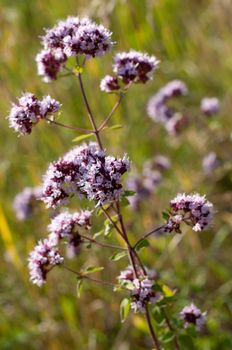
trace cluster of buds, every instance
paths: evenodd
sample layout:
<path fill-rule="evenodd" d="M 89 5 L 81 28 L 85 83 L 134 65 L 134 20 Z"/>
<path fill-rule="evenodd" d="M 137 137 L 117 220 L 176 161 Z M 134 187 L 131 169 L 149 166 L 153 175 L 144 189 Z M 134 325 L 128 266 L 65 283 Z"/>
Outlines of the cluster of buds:
<path fill-rule="evenodd" d="M 210 226 L 212 222 L 213 216 L 213 206 L 205 197 L 196 193 L 188 195 L 184 194 L 178 194 L 170 203 L 171 210 L 171 214 L 165 227 L 165 232 L 170 232 L 174 231 L 180 233 L 181 233 L 180 225 L 183 222 L 192 227 L 194 231 L 202 231 L 207 230 Z"/>
<path fill-rule="evenodd" d="M 143 84 L 152 79 L 153 72 L 158 68 L 159 62 L 155 56 L 150 56 L 144 53 L 138 52 L 134 50 L 130 50 L 129 52 L 124 52 L 116 54 L 114 58 L 113 71 L 116 76 L 112 76 L 108 75 L 101 80 L 100 86 L 101 90 L 107 92 L 114 92 L 120 90 L 120 81 L 126 87 L 133 83 L 143 83 Z"/>
<path fill-rule="evenodd" d="M 54 99 L 52 99 L 49 95 L 40 100 L 33 94 L 27 92 L 22 95 L 18 100 L 18 104 L 13 104 L 10 113 L 8 117 L 10 127 L 12 128 L 21 135 L 30 134 L 34 125 L 38 123 L 41 119 L 45 119 L 48 115 L 57 112 L 60 108 L 60 103 Z"/>
<path fill-rule="evenodd" d="M 48 82 L 57 78 L 57 75 L 63 67 L 70 56 L 84 55 L 86 59 L 93 57 L 104 55 L 113 45 L 111 38 L 112 33 L 102 25 L 98 25 L 88 18 L 69 17 L 65 20 L 59 21 L 53 28 L 46 30 L 45 34 L 42 38 L 43 50 L 37 55 L 36 59 L 38 67 L 38 74 L 42 76 L 44 81 Z"/>
<path fill-rule="evenodd" d="M 180 313 L 180 317 L 184 322 L 184 327 L 186 328 L 190 326 L 191 324 L 195 326 L 198 331 L 200 331 L 206 322 L 206 312 L 203 312 L 203 314 L 199 308 L 197 308 L 193 303 L 189 305 L 184 307 Z"/>
<path fill-rule="evenodd" d="M 49 239 L 45 239 L 38 242 L 34 249 L 29 256 L 29 263 L 28 265 L 30 274 L 30 278 L 33 283 L 41 287 L 46 281 L 47 274 L 51 269 L 57 265 L 59 265 L 63 262 L 63 258 L 60 254 L 57 249 L 52 243 Z"/>
<path fill-rule="evenodd" d="M 35 202 L 40 199 L 41 195 L 42 195 L 42 191 L 41 187 L 25 187 L 24 190 L 16 195 L 13 202 L 13 208 L 15 212 L 17 219 L 21 221 L 25 220 L 30 218 L 34 210 L 35 206 Z"/>
<path fill-rule="evenodd" d="M 165 156 L 161 155 L 157 155 L 152 159 L 144 163 L 142 174 L 138 175 L 130 176 L 127 182 L 127 187 L 136 193 L 130 197 L 130 203 L 132 207 L 137 210 L 139 207 L 142 200 L 148 199 L 161 183 L 163 177 L 163 173 L 171 167 L 169 159 Z"/>
<path fill-rule="evenodd" d="M 167 103 L 168 103 L 170 99 L 181 96 L 185 96 L 188 92 L 187 85 L 186 87 L 185 83 L 179 80 L 173 80 L 160 89 L 154 96 L 152 96 L 148 102 L 147 108 L 147 112 L 149 116 L 153 121 L 164 124 L 166 129 L 170 135 L 176 136 L 186 125 L 187 121 L 185 116 L 178 112 L 173 108 L 169 107 Z"/>
<path fill-rule="evenodd" d="M 51 163 L 44 177 L 42 201 L 43 200 L 48 207 L 55 207 L 59 205 L 66 204 L 72 195 L 77 195 L 81 198 L 84 196 L 93 201 L 98 205 L 102 205 L 119 199 L 122 192 L 121 176 L 127 171 L 129 170 L 129 161 L 125 155 L 123 158 L 116 158 L 111 156 L 107 156 L 105 152 L 99 149 L 96 143 L 91 143 L 89 144 L 84 144 L 73 149 L 57 161 Z"/>
<path fill-rule="evenodd" d="M 215 97 L 206 97 L 201 100 L 201 109 L 202 113 L 203 113 L 208 117 L 210 117 L 218 113 L 220 108 L 220 101 Z"/>

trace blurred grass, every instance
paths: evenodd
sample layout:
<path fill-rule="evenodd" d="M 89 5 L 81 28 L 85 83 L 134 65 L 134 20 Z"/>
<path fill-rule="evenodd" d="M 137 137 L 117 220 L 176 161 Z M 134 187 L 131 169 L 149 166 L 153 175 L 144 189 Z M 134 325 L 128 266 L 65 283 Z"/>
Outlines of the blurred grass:
<path fill-rule="evenodd" d="M 5 119 L 12 101 L 23 91 L 32 91 L 40 96 L 50 94 L 63 104 L 61 120 L 68 124 L 89 128 L 76 80 L 69 78 L 63 78 L 51 84 L 44 84 L 37 75 L 34 57 L 40 49 L 39 37 L 43 32 L 43 28 L 52 26 L 56 20 L 71 15 L 88 15 L 110 28 L 117 43 L 113 52 L 102 58 L 88 62 L 84 78 L 91 104 L 100 123 L 114 104 L 114 97 L 105 95 L 98 90 L 99 80 L 111 71 L 111 63 L 114 52 L 132 48 L 155 54 L 162 62 L 152 82 L 144 86 L 136 86 L 131 89 L 114 117 L 112 124 L 124 124 L 123 128 L 112 132 L 106 131 L 103 136 L 108 149 L 115 154 L 128 153 L 135 167 L 141 169 L 144 161 L 158 153 L 163 153 L 171 157 L 172 169 L 159 190 L 138 215 L 126 212 L 132 240 L 159 223 L 161 211 L 168 205 L 168 201 L 179 191 L 197 191 L 207 194 L 216 207 L 216 222 L 212 231 L 199 235 L 189 232 L 180 237 L 153 240 L 149 251 L 142 253 L 146 264 L 157 269 L 168 283 L 178 287 L 180 295 L 178 311 L 187 299 L 196 299 L 202 308 L 209 311 L 209 322 L 207 332 L 200 337 L 195 348 L 204 350 L 231 349 L 232 286 L 231 277 L 231 229 L 232 225 L 231 204 L 231 144 L 230 135 L 232 123 L 230 112 L 232 108 L 232 54 L 231 50 L 232 8 L 230 0 L 132 0 L 100 0 L 86 1 L 24 0 L 18 1 L 0 0 L 0 40 L 1 44 L 0 67 L 0 100 L 1 114 L 0 145 L 1 149 L 0 174 L 1 210 L 0 214 L 1 282 L 0 349 L 99 349 L 136 350 L 149 348 L 149 338 L 143 319 L 139 316 L 133 317 L 132 326 L 119 324 L 119 298 L 110 291 L 94 285 L 86 286 L 81 300 L 75 298 L 75 280 L 61 270 L 50 275 L 47 286 L 41 290 L 28 283 L 27 256 L 36 240 L 45 235 L 48 218 L 47 212 L 42 210 L 30 222 L 18 223 L 12 210 L 12 201 L 16 193 L 25 187 L 38 185 L 49 162 L 57 158 L 71 147 L 75 133 L 40 123 L 29 137 L 17 138 Z M 189 87 L 190 95 L 180 102 L 180 106 L 191 116 L 192 124 L 177 140 L 172 140 L 158 124 L 154 124 L 146 115 L 146 104 L 150 95 L 171 79 L 183 79 Z M 218 96 L 222 102 L 222 109 L 217 124 L 205 123 L 199 115 L 199 104 L 201 96 Z M 100 266 L 108 264 L 107 271 L 101 274 L 107 279 L 118 274 L 118 266 L 124 267 L 126 261 L 117 265 L 108 262 L 107 257 L 95 250 L 90 254 L 84 251 L 74 266 L 96 263 Z M 207 179 L 201 173 L 201 158 L 211 150 L 216 151 L 224 163 L 220 173 Z"/>

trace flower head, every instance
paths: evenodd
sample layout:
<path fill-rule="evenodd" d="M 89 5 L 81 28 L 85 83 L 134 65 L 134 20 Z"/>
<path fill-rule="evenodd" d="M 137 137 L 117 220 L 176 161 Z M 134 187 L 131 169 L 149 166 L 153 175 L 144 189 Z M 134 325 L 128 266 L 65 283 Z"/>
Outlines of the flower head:
<path fill-rule="evenodd" d="M 119 83 L 117 77 L 109 76 L 111 75 L 107 75 L 101 80 L 100 87 L 101 91 L 107 92 L 108 93 L 116 91 L 120 89 Z"/>
<path fill-rule="evenodd" d="M 64 238 L 68 238 L 68 241 L 74 243 L 74 240 L 76 243 L 79 236 L 79 232 L 82 230 L 88 230 L 92 227 L 91 220 L 91 212 L 87 210 L 85 211 L 77 212 L 73 213 L 69 213 L 67 210 L 63 212 L 54 217 L 48 227 L 49 235 L 49 240 L 53 243 L 51 244 L 57 245 L 59 241 Z M 80 244 L 80 239 L 78 241 Z"/>
<path fill-rule="evenodd" d="M 210 116 L 214 115 L 218 113 L 220 108 L 220 102 L 218 98 L 214 97 L 206 97 L 201 100 L 201 110 L 206 116 Z"/>
<path fill-rule="evenodd" d="M 114 62 L 113 69 L 115 73 L 118 77 L 122 79 L 125 84 L 128 84 L 132 82 L 139 83 L 146 83 L 147 81 L 152 79 L 152 75 L 154 71 L 158 68 L 159 62 L 155 56 L 150 56 L 144 53 L 138 52 L 134 50 L 130 50 L 132 51 L 119 53 L 114 57 Z"/>
<path fill-rule="evenodd" d="M 147 108 L 147 112 L 150 118 L 156 122 L 165 124 L 173 118 L 176 113 L 175 109 L 172 108 L 167 105 L 168 101 L 172 98 L 186 95 L 188 92 L 187 85 L 186 87 L 185 83 L 179 80 L 173 80 L 168 83 L 163 87 L 153 96 L 152 96 L 148 102 Z M 169 125 L 169 130 L 171 127 Z"/>
<path fill-rule="evenodd" d="M 176 224 L 180 225 L 181 221 L 186 223 L 192 227 L 194 231 L 203 231 L 207 229 L 211 225 L 213 218 L 213 206 L 205 197 L 200 195 L 196 193 L 197 194 L 192 194 L 188 195 L 184 194 L 178 194 L 170 203 L 171 210 L 173 211 L 173 215 L 170 218 L 168 224 L 171 232 L 172 231 L 171 226 L 172 221 Z"/>
<path fill-rule="evenodd" d="M 129 170 L 129 160 L 125 156 L 122 158 L 116 158 L 111 156 L 107 156 L 105 152 L 99 149 L 96 143 L 90 143 L 89 145 L 84 144 L 73 149 L 57 161 L 52 163 L 49 167 L 47 172 L 44 177 L 43 192 L 43 198 L 42 198 L 48 207 L 56 207 L 57 205 L 66 204 L 70 196 L 75 194 L 79 196 L 80 198 L 84 196 L 91 200 L 95 201 L 97 205 L 118 200 L 122 192 L 121 176 L 127 171 Z"/>
<path fill-rule="evenodd" d="M 18 220 L 25 220 L 29 218 L 32 214 L 35 202 L 35 201 L 39 199 L 42 193 L 41 188 L 42 187 L 26 187 L 22 192 L 18 193 L 14 199 L 13 206 L 16 216 Z"/>
<path fill-rule="evenodd" d="M 204 157 L 202 161 L 202 165 L 204 172 L 206 175 L 210 175 L 215 168 L 219 165 L 219 161 L 217 156 L 215 152 L 210 152 Z"/>
<path fill-rule="evenodd" d="M 153 282 L 146 276 L 144 276 L 139 279 L 137 278 L 133 280 L 133 285 L 134 287 L 131 293 L 132 303 L 131 302 L 131 307 L 134 311 L 135 312 L 145 312 L 145 307 L 147 303 L 152 303 L 152 304 L 159 300 L 161 295 L 152 289 L 153 285 Z"/>
<path fill-rule="evenodd" d="M 82 24 L 74 31 L 72 35 L 68 35 L 63 39 L 64 47 L 64 51 L 67 56 L 82 54 L 84 54 L 86 58 L 95 57 L 104 55 L 106 51 L 110 50 L 113 44 L 111 38 L 112 33 L 106 29 L 103 25 L 99 25 L 89 20 L 84 25 Z"/>
<path fill-rule="evenodd" d="M 45 34 L 42 38 L 42 42 L 44 49 L 37 55 L 36 59 L 38 66 L 38 73 L 44 77 L 44 81 L 48 82 L 57 78 L 57 75 L 70 55 L 76 56 L 79 54 L 84 54 L 86 58 L 101 56 L 112 47 L 113 43 L 111 40 L 112 33 L 102 25 L 98 25 L 88 18 L 69 17 L 65 20 L 58 21 L 56 25 L 53 28 L 47 29 Z"/>
<path fill-rule="evenodd" d="M 198 308 L 193 304 L 193 303 L 189 305 L 184 307 L 180 313 L 180 317 L 184 322 L 184 327 L 186 328 L 191 324 L 192 324 L 197 327 L 196 328 L 197 330 L 201 330 L 206 321 L 206 312 L 202 313 L 200 309 Z"/>
<path fill-rule="evenodd" d="M 40 287 L 46 282 L 46 278 L 48 273 L 54 266 L 59 265 L 63 262 L 63 259 L 56 248 L 55 248 L 47 238 L 38 242 L 34 249 L 29 256 L 29 263 L 28 265 L 30 273 L 30 278 L 32 282 Z"/>
<path fill-rule="evenodd" d="M 22 95 L 18 100 L 18 104 L 13 104 L 12 108 L 8 117 L 10 127 L 14 129 L 21 135 L 30 134 L 34 125 L 35 125 L 40 121 L 38 120 L 45 118 L 49 114 L 58 111 L 60 107 L 60 103 L 48 96 L 40 100 L 33 94 L 27 92 Z"/>
<path fill-rule="evenodd" d="M 66 55 L 61 48 L 50 50 L 52 49 L 45 49 L 40 52 L 36 57 L 37 66 L 38 74 L 39 75 L 43 77 L 44 82 L 49 82 L 57 79 L 57 76 L 67 59 Z"/>

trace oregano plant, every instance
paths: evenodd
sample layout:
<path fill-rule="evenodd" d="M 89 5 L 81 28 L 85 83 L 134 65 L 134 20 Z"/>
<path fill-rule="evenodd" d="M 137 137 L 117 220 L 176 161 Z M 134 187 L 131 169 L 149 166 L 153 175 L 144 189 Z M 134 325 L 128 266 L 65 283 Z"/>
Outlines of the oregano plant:
<path fill-rule="evenodd" d="M 14 205 L 18 218 L 23 219 L 31 214 L 32 200 L 42 200 L 48 208 L 54 209 L 55 213 L 47 227 L 47 236 L 39 241 L 29 256 L 30 281 L 40 287 L 48 282 L 48 275 L 58 267 L 70 272 L 77 280 L 77 290 L 80 297 L 83 282 L 97 283 L 111 288 L 113 292 L 122 295 L 119 313 L 123 323 L 130 312 L 143 313 L 155 349 L 161 350 L 170 342 L 173 349 L 192 349 L 192 339 L 204 326 L 206 319 L 206 312 L 202 312 L 192 301 L 176 314 L 173 309 L 179 293 L 165 283 L 156 273 L 145 266 L 140 253 L 142 249 L 149 249 L 149 238 L 156 235 L 181 234 L 183 225 L 188 225 L 196 232 L 207 230 L 211 225 L 213 218 L 213 206 L 204 196 L 197 193 L 179 194 L 170 201 L 168 210 L 163 211 L 163 222 L 159 225 L 154 223 L 155 228 L 141 235 L 133 245 L 129 239 L 127 223 L 124 217 L 124 207 L 129 203 L 136 208 L 149 192 L 160 180 L 160 175 L 152 168 L 154 164 L 146 164 L 142 179 L 133 179 L 133 186 L 129 189 L 122 182 L 129 172 L 133 154 L 120 156 L 110 155 L 104 142 L 104 132 L 118 107 L 134 84 L 146 84 L 151 81 L 161 62 L 154 56 L 133 50 L 115 54 L 111 75 L 107 74 L 101 81 L 100 88 L 102 92 L 116 95 L 117 100 L 113 108 L 104 120 L 98 120 L 90 104 L 83 82 L 82 75 L 88 73 L 87 61 L 104 55 L 115 46 L 111 32 L 102 25 L 97 24 L 88 18 L 68 17 L 46 31 L 42 38 L 43 49 L 36 57 L 38 73 L 46 83 L 53 83 L 64 74 L 78 81 L 86 114 L 90 125 L 88 130 L 60 122 L 57 117 L 62 101 L 57 101 L 48 95 L 41 99 L 29 92 L 23 93 L 18 102 L 13 104 L 8 118 L 10 127 L 23 136 L 30 134 L 37 123 L 42 122 L 73 130 L 79 133 L 74 142 L 82 143 L 49 164 L 42 180 L 41 186 L 34 189 L 26 189 L 16 197 Z M 148 103 L 148 114 L 153 120 L 164 124 L 168 132 L 172 134 L 178 132 L 185 123 L 185 117 L 168 106 L 169 99 L 187 94 L 187 88 L 183 82 L 175 80 L 163 87 Z M 103 280 L 93 277 L 94 273 L 102 271 L 106 266 L 90 266 L 77 271 L 68 266 L 61 249 L 65 241 L 68 255 L 78 259 L 78 252 L 82 246 L 88 255 L 93 245 L 111 251 L 110 260 L 116 263 L 122 258 L 125 262 L 125 270 L 119 271 L 117 280 Z M 69 211 L 68 206 L 73 197 L 90 202 L 88 208 L 83 207 L 81 211 Z M 214 113 L 218 108 L 218 101 L 202 101 L 202 108 L 206 114 Z M 170 166 L 167 159 L 160 157 L 155 160 L 156 169 L 166 169 Z M 93 233 L 94 221 L 97 216 L 101 221 L 101 229 L 97 232 Z M 110 241 L 113 235 L 119 236 L 124 245 L 115 245 Z M 111 129 L 117 129 L 121 125 L 114 125 Z"/>

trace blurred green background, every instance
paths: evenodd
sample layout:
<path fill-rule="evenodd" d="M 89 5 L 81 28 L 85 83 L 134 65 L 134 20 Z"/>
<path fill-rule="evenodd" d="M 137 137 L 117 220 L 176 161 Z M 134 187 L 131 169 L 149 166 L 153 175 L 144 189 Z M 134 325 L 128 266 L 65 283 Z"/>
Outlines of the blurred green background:
<path fill-rule="evenodd" d="M 232 253 L 231 233 L 232 221 L 231 127 L 232 93 L 232 5 L 230 0 L 68 0 L 64 1 L 46 0 L 0 0 L 0 40 L 1 44 L 0 67 L 0 104 L 1 110 L 0 147 L 0 221 L 1 277 L 0 350 L 36 349 L 137 350 L 150 348 L 150 339 L 147 328 L 142 316 L 133 315 L 121 326 L 118 308 L 122 295 L 113 294 L 111 290 L 97 285 L 85 284 L 81 299 L 77 299 L 75 278 L 59 268 L 49 276 L 47 285 L 41 289 L 28 282 L 27 256 L 37 240 L 46 236 L 48 213 L 42 206 L 31 220 L 18 222 L 12 209 L 13 197 L 26 186 L 34 186 L 39 184 L 49 162 L 57 158 L 73 146 L 74 132 L 41 123 L 34 129 L 31 135 L 19 138 L 9 127 L 6 118 L 11 104 L 22 91 L 30 91 L 41 97 L 48 94 L 62 102 L 61 123 L 89 128 L 76 78 L 63 78 L 50 84 L 44 84 L 37 75 L 34 58 L 41 48 L 39 36 L 43 34 L 43 28 L 54 26 L 56 20 L 64 18 L 68 15 L 87 15 L 111 29 L 116 44 L 113 50 L 102 58 L 91 60 L 86 65 L 84 77 L 88 95 L 98 123 L 102 122 L 115 102 L 115 97 L 100 92 L 99 83 L 103 76 L 111 73 L 112 58 L 115 52 L 132 48 L 156 55 L 161 61 L 160 67 L 151 83 L 132 87 L 110 124 L 123 124 L 123 128 L 113 131 L 104 131 L 103 139 L 107 149 L 114 154 L 128 153 L 134 168 L 141 170 L 144 162 L 160 152 L 170 157 L 172 166 L 157 192 L 143 204 L 141 210 L 136 213 L 129 208 L 124 209 L 132 242 L 162 221 L 161 214 L 175 194 L 180 191 L 206 193 L 209 200 L 214 203 L 216 212 L 214 226 L 211 231 L 199 234 L 186 230 L 183 235 L 150 240 L 152 246 L 143 253 L 143 258 L 148 266 L 156 269 L 170 286 L 178 289 L 178 301 L 173 311 L 177 314 L 184 305 L 192 300 L 203 310 L 208 310 L 208 321 L 206 329 L 195 342 L 194 348 L 201 350 L 232 349 L 232 280 L 231 275 Z M 180 136 L 171 139 L 161 125 L 151 122 L 146 113 L 146 101 L 163 85 L 173 79 L 183 79 L 189 88 L 188 96 L 177 101 L 178 107 L 189 116 L 190 125 Z M 90 251 L 84 250 L 73 264 L 77 269 L 84 265 L 108 266 L 99 276 L 112 281 L 118 274 L 119 270 L 127 265 L 123 259 L 119 263 L 108 262 L 109 253 L 94 248 Z M 217 96 L 222 104 L 220 115 L 207 121 L 199 112 L 200 99 L 205 96 Z M 220 166 L 209 178 L 203 174 L 201 165 L 202 157 L 214 150 L 222 161 Z M 95 233 L 101 228 L 98 221 Z M 75 206 L 81 207 L 83 203 L 76 202 Z M 172 345 L 167 344 L 165 349 L 172 349 Z"/>

